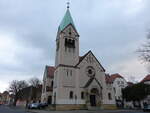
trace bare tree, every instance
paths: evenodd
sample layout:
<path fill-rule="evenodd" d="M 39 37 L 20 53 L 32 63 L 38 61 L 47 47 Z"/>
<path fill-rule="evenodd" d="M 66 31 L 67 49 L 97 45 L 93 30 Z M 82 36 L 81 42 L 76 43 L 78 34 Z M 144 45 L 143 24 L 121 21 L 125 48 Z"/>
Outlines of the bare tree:
<path fill-rule="evenodd" d="M 20 91 L 24 88 L 28 87 L 28 86 L 27 82 L 23 80 L 19 81 L 18 80 L 14 80 L 10 83 L 9 87 L 9 91 L 14 95 L 14 101 L 13 105 L 16 106 L 16 103 L 19 96 L 18 93 Z"/>
<path fill-rule="evenodd" d="M 29 84 L 34 87 L 38 87 L 39 84 L 40 86 L 41 82 L 38 78 L 34 77 L 29 80 Z"/>
<path fill-rule="evenodd" d="M 141 46 L 142 47 L 138 49 L 137 52 L 140 53 L 140 58 L 145 62 L 150 63 L 150 29 L 147 35 L 147 42 Z"/>

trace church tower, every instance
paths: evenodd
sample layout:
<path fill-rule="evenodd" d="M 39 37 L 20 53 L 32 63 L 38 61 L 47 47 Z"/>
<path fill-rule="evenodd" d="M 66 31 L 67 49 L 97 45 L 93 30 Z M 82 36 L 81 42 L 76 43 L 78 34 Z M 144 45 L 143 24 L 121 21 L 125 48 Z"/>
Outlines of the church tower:
<path fill-rule="evenodd" d="M 55 65 L 56 67 L 60 65 L 64 65 L 73 66 L 76 64 L 77 64 L 79 57 L 79 36 L 74 23 L 70 13 L 69 9 L 68 7 L 65 15 L 58 28 L 57 36 L 56 41 L 56 52 Z"/>
<path fill-rule="evenodd" d="M 63 106 L 64 105 L 73 105 L 75 102 L 77 86 L 77 82 L 76 84 L 78 70 L 76 66 L 75 66 L 79 61 L 79 35 L 76 28 L 70 13 L 69 7 L 67 7 L 67 10 L 58 28 L 58 30 L 56 40 L 56 50 L 55 63 L 55 67 L 56 69 L 54 73 L 54 77 L 53 96 L 53 104 L 56 104 L 56 109 Z"/>

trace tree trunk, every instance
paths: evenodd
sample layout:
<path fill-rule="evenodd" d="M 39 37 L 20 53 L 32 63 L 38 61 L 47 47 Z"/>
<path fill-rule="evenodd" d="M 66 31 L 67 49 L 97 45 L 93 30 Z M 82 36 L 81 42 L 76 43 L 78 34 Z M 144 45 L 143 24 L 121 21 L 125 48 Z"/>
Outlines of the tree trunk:
<path fill-rule="evenodd" d="M 14 98 L 13 106 L 16 106 L 17 100 L 18 100 L 17 95 L 17 93 Z"/>

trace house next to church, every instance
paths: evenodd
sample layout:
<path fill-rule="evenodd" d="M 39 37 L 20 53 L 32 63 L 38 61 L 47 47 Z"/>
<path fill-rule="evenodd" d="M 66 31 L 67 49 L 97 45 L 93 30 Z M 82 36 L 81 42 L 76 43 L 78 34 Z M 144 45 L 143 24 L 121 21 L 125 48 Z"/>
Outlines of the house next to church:
<path fill-rule="evenodd" d="M 97 107 L 101 109 L 112 109 L 116 108 L 115 103 L 115 97 L 113 88 L 111 83 L 106 82 L 106 76 L 104 67 L 101 65 L 100 61 L 96 58 L 92 52 L 92 51 L 87 52 L 84 56 L 79 56 L 79 34 L 72 19 L 69 8 L 68 7 L 65 15 L 60 25 L 59 25 L 57 34 L 56 39 L 56 47 L 55 66 L 46 66 L 44 73 L 43 82 L 43 86 L 41 100 L 43 102 L 47 102 L 54 105 L 56 110 L 60 110 L 81 109 L 89 109 L 93 107 Z"/>
<path fill-rule="evenodd" d="M 145 76 L 141 82 L 142 83 L 150 85 L 150 74 L 146 75 L 148 76 Z M 148 96 L 142 101 L 145 102 L 150 105 L 150 95 L 146 95 Z"/>
<path fill-rule="evenodd" d="M 128 86 L 128 84 L 124 77 L 121 75 L 117 73 L 115 74 L 113 74 L 111 75 L 109 81 L 110 79 L 110 81 L 113 85 L 113 89 L 115 94 L 116 106 L 119 108 L 123 108 L 124 106 L 124 102 L 122 92 L 123 89 Z"/>

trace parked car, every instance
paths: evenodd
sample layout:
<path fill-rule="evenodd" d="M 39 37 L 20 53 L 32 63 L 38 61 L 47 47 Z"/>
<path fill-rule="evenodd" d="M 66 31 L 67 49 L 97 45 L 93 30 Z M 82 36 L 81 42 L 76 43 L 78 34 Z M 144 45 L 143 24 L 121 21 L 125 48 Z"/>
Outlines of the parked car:
<path fill-rule="evenodd" d="M 28 109 L 40 109 L 40 103 L 32 103 L 28 105 Z"/>
<path fill-rule="evenodd" d="M 148 106 L 144 106 L 143 110 L 144 112 L 149 111 L 150 111 L 150 105 L 146 105 Z"/>
<path fill-rule="evenodd" d="M 46 103 L 40 103 L 39 107 L 42 108 L 44 108 L 48 106 L 48 104 Z"/>

